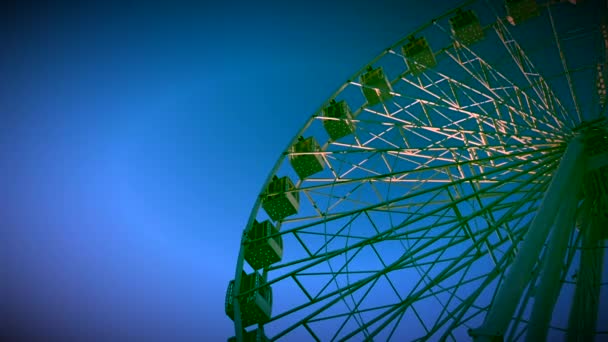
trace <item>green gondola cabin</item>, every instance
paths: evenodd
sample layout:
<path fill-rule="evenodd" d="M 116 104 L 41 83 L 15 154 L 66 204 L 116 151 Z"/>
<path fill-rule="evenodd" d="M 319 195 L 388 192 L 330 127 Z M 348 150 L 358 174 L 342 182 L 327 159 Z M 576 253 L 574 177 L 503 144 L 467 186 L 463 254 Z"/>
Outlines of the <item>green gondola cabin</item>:
<path fill-rule="evenodd" d="M 507 13 L 507 19 L 512 25 L 516 25 L 521 23 L 534 17 L 539 16 L 540 12 L 539 11 L 538 6 L 535 0 L 505 0 L 505 6 Z"/>
<path fill-rule="evenodd" d="M 393 90 L 391 85 L 384 72 L 382 66 L 374 69 L 370 66 L 365 73 L 361 75 L 360 80 L 362 87 L 363 94 L 370 106 L 386 101 L 392 98 L 393 95 L 391 93 Z"/>
<path fill-rule="evenodd" d="M 251 267 L 256 270 L 267 267 L 281 260 L 283 253 L 283 246 L 282 237 L 278 233 L 278 229 L 268 220 L 261 222 L 261 223 L 254 219 L 254 223 L 247 233 L 247 238 L 245 244 L 245 251 L 244 258 Z"/>
<path fill-rule="evenodd" d="M 476 14 L 471 10 L 464 10 L 458 9 L 455 15 L 449 19 L 452 34 L 456 39 L 459 44 L 471 45 L 483 39 L 484 37 L 484 31 Z"/>
<path fill-rule="evenodd" d="M 321 149 L 318 143 L 312 136 L 305 139 L 300 136 L 297 142 L 292 146 L 290 155 L 289 156 L 290 163 L 295 171 L 302 180 L 310 176 L 323 170 L 324 165 L 322 156 L 318 153 Z"/>
<path fill-rule="evenodd" d="M 402 52 L 406 59 L 406 63 L 410 71 L 414 75 L 419 75 L 427 68 L 431 68 L 437 65 L 435 57 L 427 41 L 424 37 L 419 37 L 409 36 L 409 42 L 402 47 Z"/>
<path fill-rule="evenodd" d="M 323 109 L 323 115 L 325 118 L 323 121 L 323 125 L 331 140 L 337 140 L 353 133 L 354 131 L 354 125 L 352 121 L 352 113 L 347 103 L 343 100 L 337 102 L 332 99 L 329 105 Z"/>
<path fill-rule="evenodd" d="M 254 324 L 262 324 L 268 322 L 271 316 L 272 298 L 272 290 L 270 286 L 266 284 L 262 276 L 256 272 L 248 275 L 243 270 L 242 274 L 239 294 L 245 294 L 239 297 L 239 305 L 241 322 L 243 327 L 247 327 Z M 226 294 L 225 307 L 226 314 L 233 320 L 235 319 L 234 308 L 234 293 L 235 281 L 231 280 Z"/>
<path fill-rule="evenodd" d="M 295 189 L 294 184 L 289 177 L 286 176 L 279 178 L 275 175 L 269 185 L 262 201 L 262 206 L 270 218 L 275 221 L 280 221 L 289 216 L 296 214 L 299 208 L 299 193 Z"/>

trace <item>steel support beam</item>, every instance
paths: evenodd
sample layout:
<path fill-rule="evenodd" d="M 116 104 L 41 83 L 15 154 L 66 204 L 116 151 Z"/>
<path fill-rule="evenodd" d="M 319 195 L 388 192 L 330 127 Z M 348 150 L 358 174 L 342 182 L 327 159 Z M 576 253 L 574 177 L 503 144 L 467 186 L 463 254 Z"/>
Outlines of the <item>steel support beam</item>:
<path fill-rule="evenodd" d="M 602 239 L 598 238 L 598 232 L 604 228 L 599 221 L 591 219 L 591 224 L 584 225 L 582 246 L 579 267 L 576 278 L 576 288 L 569 316 L 569 321 L 566 341 L 573 342 L 593 341 L 599 309 L 599 301 L 601 278 L 603 267 L 604 251 Z"/>
<path fill-rule="evenodd" d="M 560 207 L 562 201 L 573 177 L 576 173 L 577 166 L 582 165 L 579 160 L 582 155 L 584 146 L 578 137 L 569 143 L 558 168 L 552 179 L 548 189 L 531 224 L 521 244 L 519 251 L 507 272 L 503 281 L 481 326 L 470 331 L 476 342 L 489 342 L 504 335 L 510 323 L 525 288 L 530 281 L 533 269 L 538 259 L 541 250 Z"/>
<path fill-rule="evenodd" d="M 578 162 L 572 175 L 572 180 L 567 183 L 568 187 L 565 193 L 545 252 L 543 258 L 542 272 L 540 276 L 539 284 L 536 288 L 533 307 L 526 337 L 527 342 L 545 341 L 547 338 L 548 329 L 552 316 L 555 304 L 562 286 L 561 278 L 564 265 L 564 258 L 567 251 L 569 238 L 576 223 L 576 215 L 578 204 L 578 195 L 581 191 L 584 168 L 584 163 Z"/>

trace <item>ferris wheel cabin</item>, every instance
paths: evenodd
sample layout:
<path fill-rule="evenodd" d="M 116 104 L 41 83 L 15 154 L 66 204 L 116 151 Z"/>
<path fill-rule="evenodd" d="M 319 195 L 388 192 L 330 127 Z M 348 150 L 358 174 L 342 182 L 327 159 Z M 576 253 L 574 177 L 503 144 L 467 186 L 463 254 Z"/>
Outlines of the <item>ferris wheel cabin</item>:
<path fill-rule="evenodd" d="M 322 151 L 316 140 L 311 136 L 305 139 L 300 136 L 297 141 L 292 147 L 289 157 L 291 165 L 295 171 L 302 180 L 318 172 L 322 171 L 324 167 L 323 160 L 320 154 L 316 153 Z"/>
<path fill-rule="evenodd" d="M 245 260 L 252 268 L 256 270 L 264 268 L 281 260 L 283 252 L 283 246 L 282 237 L 278 233 L 278 229 L 268 220 L 264 221 L 260 223 L 255 219 L 251 228 L 247 233 L 247 239 L 245 242 Z"/>
<path fill-rule="evenodd" d="M 459 9 L 454 17 L 450 18 L 449 20 L 451 27 L 451 31 L 459 44 L 471 45 L 483 39 L 484 37 L 484 31 L 476 14 L 471 10 L 465 10 Z"/>
<path fill-rule="evenodd" d="M 521 23 L 527 20 L 540 15 L 540 12 L 537 5 L 536 0 L 506 0 L 505 5 L 507 13 L 507 19 L 512 25 L 516 25 Z"/>
<path fill-rule="evenodd" d="M 272 291 L 271 287 L 267 285 L 263 277 L 257 272 L 248 275 L 243 270 L 240 280 L 239 302 L 241 324 L 244 328 L 254 324 L 261 324 L 266 322 L 271 318 L 272 296 Z M 235 280 L 231 280 L 229 284 L 225 299 L 225 310 L 227 315 L 233 320 L 235 319 L 234 306 L 233 299 L 234 301 Z"/>
<path fill-rule="evenodd" d="M 427 41 L 424 37 L 417 37 L 410 36 L 409 41 L 406 45 L 402 46 L 402 50 L 403 54 L 406 58 L 406 62 L 410 72 L 414 75 L 418 75 L 423 72 L 427 68 L 431 68 L 437 65 L 435 57 Z"/>
<path fill-rule="evenodd" d="M 367 70 L 367 72 L 361 75 L 360 80 L 362 84 L 363 93 L 369 105 L 372 106 L 390 99 L 393 95 L 390 93 L 393 91 L 392 87 L 385 74 L 382 67 L 374 69 L 370 66 Z"/>
<path fill-rule="evenodd" d="M 352 134 L 354 130 L 354 125 L 352 122 L 352 114 L 348 105 L 344 100 L 337 102 L 332 99 L 329 105 L 323 109 L 323 114 L 325 118 L 323 121 L 323 125 L 331 140 L 337 140 L 345 136 Z"/>
<path fill-rule="evenodd" d="M 270 218 L 275 221 L 280 221 L 289 216 L 296 214 L 299 208 L 299 194 L 296 190 L 294 184 L 289 177 L 286 176 L 279 178 L 275 175 L 269 185 L 265 196 L 262 202 L 262 206 Z"/>

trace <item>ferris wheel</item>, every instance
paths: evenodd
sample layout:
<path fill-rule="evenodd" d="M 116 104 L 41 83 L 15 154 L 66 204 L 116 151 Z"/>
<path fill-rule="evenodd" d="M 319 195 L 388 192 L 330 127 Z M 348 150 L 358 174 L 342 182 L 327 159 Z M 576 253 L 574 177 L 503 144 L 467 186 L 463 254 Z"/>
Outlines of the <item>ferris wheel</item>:
<path fill-rule="evenodd" d="M 444 13 L 440 13 L 383 51 L 348 80 L 313 113 L 276 162 L 257 199 L 243 233 L 234 279 L 228 286 L 225 309 L 235 327 L 237 341 L 449 340 L 498 341 L 564 339 L 580 341 L 608 339 L 608 273 L 605 262 L 608 233 L 608 123 L 605 80 L 608 52 L 607 4 L 599 1 L 472 0 Z"/>

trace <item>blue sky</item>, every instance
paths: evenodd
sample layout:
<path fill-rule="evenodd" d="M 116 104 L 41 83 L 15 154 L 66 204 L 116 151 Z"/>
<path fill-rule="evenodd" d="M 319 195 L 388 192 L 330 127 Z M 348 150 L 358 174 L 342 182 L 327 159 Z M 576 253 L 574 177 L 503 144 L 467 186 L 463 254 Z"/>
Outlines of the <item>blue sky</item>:
<path fill-rule="evenodd" d="M 0 58 L 0 185 L 2 191 L 0 215 L 0 331 L 30 338 L 48 337 L 165 340 L 225 340 L 232 332 L 232 322 L 224 315 L 223 300 L 228 281 L 233 277 L 241 231 L 268 171 L 301 125 L 347 78 L 388 45 L 450 4 L 446 0 L 430 5 L 393 0 L 387 1 L 359 1 L 315 2 L 233 1 L 220 4 L 209 2 L 63 2 L 14 5 L 3 10 Z"/>

